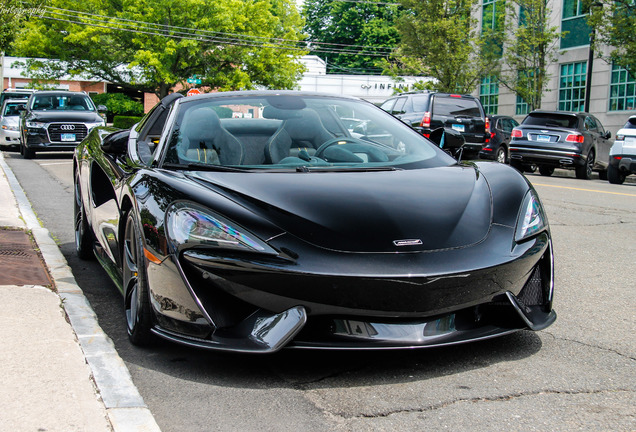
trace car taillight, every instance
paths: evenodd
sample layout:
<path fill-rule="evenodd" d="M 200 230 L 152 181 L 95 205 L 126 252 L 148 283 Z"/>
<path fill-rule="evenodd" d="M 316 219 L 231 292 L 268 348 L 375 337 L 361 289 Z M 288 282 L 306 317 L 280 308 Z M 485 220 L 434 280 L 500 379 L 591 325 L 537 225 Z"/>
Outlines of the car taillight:
<path fill-rule="evenodd" d="M 511 137 L 516 138 L 521 138 L 523 135 L 522 131 L 519 129 L 514 128 L 511 132 Z"/>
<path fill-rule="evenodd" d="M 490 133 L 490 119 L 487 117 L 486 116 L 485 123 L 485 133 Z"/>
<path fill-rule="evenodd" d="M 568 134 L 565 141 L 570 142 L 583 143 L 584 141 L 584 136 L 580 134 Z"/>
<path fill-rule="evenodd" d="M 426 128 L 430 127 L 431 117 L 431 113 L 429 112 L 425 112 L 420 125 L 422 127 L 426 127 Z"/>
<path fill-rule="evenodd" d="M 623 141 L 625 137 L 624 135 L 616 135 L 616 136 L 615 140 L 618 141 Z"/>

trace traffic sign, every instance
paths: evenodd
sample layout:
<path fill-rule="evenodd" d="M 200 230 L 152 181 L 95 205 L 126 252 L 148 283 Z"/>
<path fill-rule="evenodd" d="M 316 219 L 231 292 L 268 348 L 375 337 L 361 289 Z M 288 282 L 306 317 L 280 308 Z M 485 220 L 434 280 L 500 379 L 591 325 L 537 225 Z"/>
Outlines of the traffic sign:
<path fill-rule="evenodd" d="M 187 95 L 188 96 L 198 95 L 202 93 L 201 92 L 200 90 L 196 88 L 191 88 L 193 89 L 188 90 Z"/>

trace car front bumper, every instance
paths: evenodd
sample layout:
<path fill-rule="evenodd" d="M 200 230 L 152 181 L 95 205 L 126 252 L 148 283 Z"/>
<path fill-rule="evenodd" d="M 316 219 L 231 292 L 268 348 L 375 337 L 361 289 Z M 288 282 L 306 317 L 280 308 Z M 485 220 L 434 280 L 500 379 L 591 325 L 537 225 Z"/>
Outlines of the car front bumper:
<path fill-rule="evenodd" d="M 20 143 L 19 136 L 19 131 L 16 131 L 0 129 L 0 147 L 9 147 L 16 146 Z"/>
<path fill-rule="evenodd" d="M 159 264 L 149 263 L 148 274 L 151 298 L 157 325 L 153 332 L 167 339 L 198 347 L 243 352 L 272 352 L 284 347 L 332 349 L 388 349 L 439 346 L 493 337 L 528 328 L 539 330 L 551 324 L 557 316 L 552 309 L 553 269 L 552 249 L 548 234 L 544 233 L 517 248 L 512 255 L 484 268 L 469 268 L 472 259 L 470 250 L 461 264 L 446 261 L 451 257 L 461 255 L 458 251 L 418 254 L 395 254 L 381 257 L 382 261 L 410 262 L 422 271 L 421 276 L 404 274 L 404 269 L 381 275 L 368 257 L 356 256 L 348 263 L 349 271 L 341 272 L 335 263 L 330 274 L 297 262 L 274 261 L 269 263 L 237 257 L 217 256 L 208 251 L 195 249 L 184 252 L 179 259 L 168 259 Z M 485 241 L 478 250 L 493 248 Z M 366 266 L 366 273 L 357 273 Z"/>

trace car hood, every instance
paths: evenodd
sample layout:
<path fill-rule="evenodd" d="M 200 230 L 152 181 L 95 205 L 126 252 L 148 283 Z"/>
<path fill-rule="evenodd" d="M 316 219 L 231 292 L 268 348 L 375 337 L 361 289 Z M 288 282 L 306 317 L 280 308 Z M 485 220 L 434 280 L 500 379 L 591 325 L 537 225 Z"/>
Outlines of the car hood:
<path fill-rule="evenodd" d="M 93 123 L 101 121 L 103 119 L 95 112 L 87 111 L 34 111 L 29 114 L 28 119 L 30 121 L 34 121 L 47 123 L 58 122 L 66 122 L 71 123 L 75 122 L 86 123 Z"/>
<path fill-rule="evenodd" d="M 18 126 L 19 124 L 19 116 L 3 116 L 1 122 L 2 124 L 10 126 Z"/>
<path fill-rule="evenodd" d="M 400 252 L 434 250 L 463 247 L 480 242 L 488 235 L 492 218 L 492 199 L 488 183 L 475 166 L 458 166 L 381 172 L 242 173 L 195 172 L 189 175 L 194 179 L 263 217 L 283 230 L 307 242 L 323 248 L 351 252 Z"/>

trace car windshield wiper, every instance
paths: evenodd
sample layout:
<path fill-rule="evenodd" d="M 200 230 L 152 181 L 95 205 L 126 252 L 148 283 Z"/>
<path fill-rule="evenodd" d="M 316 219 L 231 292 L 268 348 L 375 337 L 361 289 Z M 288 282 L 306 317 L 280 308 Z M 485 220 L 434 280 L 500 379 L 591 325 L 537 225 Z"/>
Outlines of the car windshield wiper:
<path fill-rule="evenodd" d="M 170 163 L 165 163 L 161 166 L 164 168 L 169 168 L 187 170 L 203 170 L 208 171 L 231 172 L 247 172 L 248 170 L 226 166 L 220 165 L 216 165 L 201 163 L 190 163 L 186 164 Z"/>

